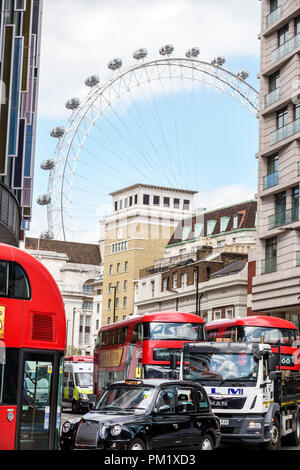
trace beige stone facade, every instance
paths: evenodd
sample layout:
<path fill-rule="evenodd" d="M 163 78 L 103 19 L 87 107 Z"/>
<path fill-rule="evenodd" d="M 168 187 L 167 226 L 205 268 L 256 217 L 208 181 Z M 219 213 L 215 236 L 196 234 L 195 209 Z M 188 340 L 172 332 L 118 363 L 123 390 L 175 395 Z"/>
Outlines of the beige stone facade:
<path fill-rule="evenodd" d="M 102 237 L 100 243 L 104 264 L 102 325 L 122 320 L 127 316 L 134 314 L 134 280 L 138 278 L 140 270 L 153 264 L 154 260 L 162 257 L 166 246 L 179 220 L 192 214 L 194 202 L 194 191 L 167 188 L 138 184 L 111 194 L 113 201 L 114 212 L 103 221 L 101 229 Z"/>
<path fill-rule="evenodd" d="M 300 246 L 299 197 L 300 167 L 300 43 L 300 0 L 261 0 L 262 18 L 260 39 L 261 43 L 260 98 L 260 110 L 259 114 L 260 128 L 258 160 L 259 165 L 257 238 L 256 275 L 253 279 L 252 305 L 254 311 L 281 315 L 287 317 L 300 314 L 299 292 L 300 264 L 299 260 Z"/>

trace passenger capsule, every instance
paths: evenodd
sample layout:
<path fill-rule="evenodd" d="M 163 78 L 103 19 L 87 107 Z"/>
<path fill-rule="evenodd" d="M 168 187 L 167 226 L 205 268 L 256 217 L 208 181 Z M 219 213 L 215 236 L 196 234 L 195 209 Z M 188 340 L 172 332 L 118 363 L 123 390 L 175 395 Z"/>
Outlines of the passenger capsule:
<path fill-rule="evenodd" d="M 65 128 L 63 127 L 56 127 L 55 129 L 54 127 L 50 133 L 50 135 L 54 138 L 60 138 L 64 135 L 65 131 Z"/>
<path fill-rule="evenodd" d="M 160 55 L 171 55 L 173 53 L 174 49 L 173 45 L 169 44 L 164 46 L 159 50 Z"/>
<path fill-rule="evenodd" d="M 221 56 L 217 56 L 219 57 L 214 58 L 211 62 L 212 65 L 220 67 L 221 66 L 226 62 L 225 58 Z"/>
<path fill-rule="evenodd" d="M 37 204 L 42 206 L 47 205 L 49 205 L 51 201 L 51 198 L 49 194 L 46 194 L 39 196 L 37 200 Z"/>
<path fill-rule="evenodd" d="M 42 232 L 40 236 L 41 239 L 46 239 L 50 240 L 54 239 L 54 233 L 51 231 L 45 231 L 47 232 Z"/>
<path fill-rule="evenodd" d="M 248 71 L 244 70 L 242 70 L 238 72 L 237 75 L 237 76 L 243 80 L 246 80 L 249 76 L 249 75 Z"/>
<path fill-rule="evenodd" d="M 145 58 L 147 56 L 148 52 L 146 48 L 141 48 L 137 50 L 133 53 L 133 57 L 137 60 L 139 60 Z"/>
<path fill-rule="evenodd" d="M 111 70 L 115 70 L 119 69 L 122 65 L 122 60 L 119 58 L 118 58 L 111 60 L 108 64 L 108 68 Z"/>
<path fill-rule="evenodd" d="M 197 57 L 200 53 L 200 49 L 198 47 L 194 47 L 190 49 L 186 52 L 186 57 L 190 58 Z"/>
<path fill-rule="evenodd" d="M 40 165 L 41 169 L 46 170 L 50 170 L 54 168 L 55 164 L 54 160 L 52 159 L 49 159 L 42 161 Z"/>
<path fill-rule="evenodd" d="M 91 75 L 93 76 L 89 76 L 85 81 L 85 85 L 92 88 L 93 87 L 100 83 L 100 77 L 97 75 Z"/>
<path fill-rule="evenodd" d="M 78 108 L 80 104 L 80 102 L 79 98 L 71 98 L 65 103 L 65 107 L 70 110 L 74 110 Z"/>

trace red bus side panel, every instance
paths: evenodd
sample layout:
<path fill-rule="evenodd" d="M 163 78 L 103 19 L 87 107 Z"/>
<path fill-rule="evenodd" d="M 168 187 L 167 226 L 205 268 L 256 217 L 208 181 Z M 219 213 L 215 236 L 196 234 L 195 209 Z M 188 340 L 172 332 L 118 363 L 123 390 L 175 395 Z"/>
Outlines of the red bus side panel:
<path fill-rule="evenodd" d="M 16 421 L 17 411 L 17 406 L 0 406 L 0 430 L 1 428 L 0 437 L 0 450 L 14 450 L 15 444 Z"/>

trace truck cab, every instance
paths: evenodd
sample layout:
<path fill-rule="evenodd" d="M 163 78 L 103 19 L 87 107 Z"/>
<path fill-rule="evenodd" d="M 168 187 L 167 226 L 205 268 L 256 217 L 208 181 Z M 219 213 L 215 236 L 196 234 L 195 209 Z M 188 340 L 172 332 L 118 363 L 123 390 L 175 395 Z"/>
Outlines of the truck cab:
<path fill-rule="evenodd" d="M 185 380 L 196 381 L 204 387 L 210 399 L 213 411 L 220 419 L 222 437 L 223 441 L 239 441 L 258 444 L 269 449 L 279 449 L 282 436 L 290 437 L 290 442 L 299 445 L 300 441 L 299 409 L 300 399 L 300 375 L 286 371 L 278 370 L 278 355 L 273 354 L 270 345 L 258 343 L 195 343 L 184 345 L 182 353 L 181 372 L 181 378 Z"/>

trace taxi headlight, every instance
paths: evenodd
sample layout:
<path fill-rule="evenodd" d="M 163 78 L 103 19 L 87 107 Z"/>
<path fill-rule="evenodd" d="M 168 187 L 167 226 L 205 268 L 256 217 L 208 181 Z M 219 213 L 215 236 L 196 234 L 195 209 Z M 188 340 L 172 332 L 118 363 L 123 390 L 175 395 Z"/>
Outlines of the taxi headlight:
<path fill-rule="evenodd" d="M 122 431 L 122 427 L 120 425 L 116 425 L 111 428 L 111 433 L 113 436 L 117 436 L 120 435 L 121 431 Z"/>
<path fill-rule="evenodd" d="M 62 427 L 62 431 L 65 433 L 68 433 L 70 430 L 72 426 L 70 422 L 65 422 Z"/>
<path fill-rule="evenodd" d="M 263 423 L 259 422 L 250 421 L 248 425 L 248 429 L 261 429 L 262 425 L 262 424 Z"/>
<path fill-rule="evenodd" d="M 87 395 L 83 393 L 79 393 L 79 398 L 85 400 L 83 399 L 87 399 Z"/>

